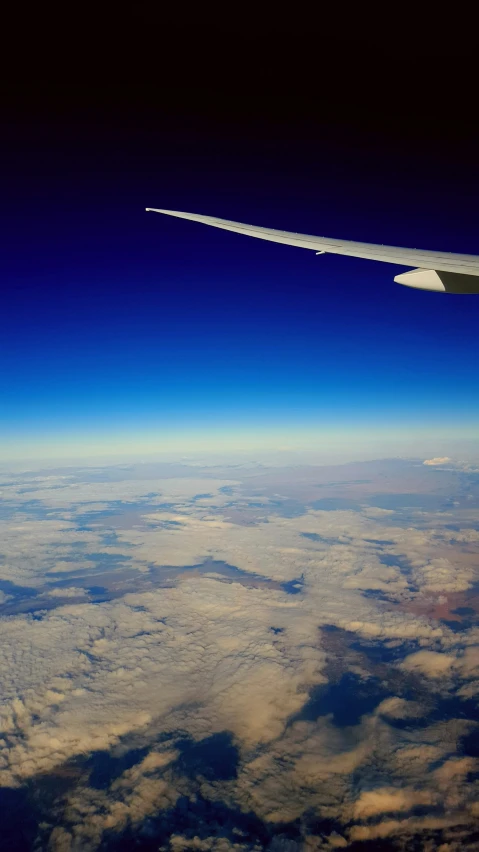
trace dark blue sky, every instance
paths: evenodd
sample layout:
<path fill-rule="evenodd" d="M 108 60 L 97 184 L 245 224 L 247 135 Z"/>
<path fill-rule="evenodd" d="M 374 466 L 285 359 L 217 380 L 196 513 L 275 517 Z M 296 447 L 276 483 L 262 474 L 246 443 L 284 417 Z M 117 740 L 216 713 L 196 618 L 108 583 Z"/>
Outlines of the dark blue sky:
<path fill-rule="evenodd" d="M 230 434 L 238 443 L 253 435 L 286 435 L 324 429 L 377 431 L 415 428 L 470 433 L 478 423 L 477 349 L 479 298 L 419 292 L 393 284 L 396 267 L 277 246 L 144 212 L 146 206 L 186 210 L 333 237 L 479 254 L 477 204 L 479 181 L 474 124 L 456 96 L 455 123 L 440 118 L 455 87 L 434 75 L 388 75 L 387 82 L 368 66 L 346 90 L 334 85 L 324 97 L 319 86 L 279 88 L 267 72 L 255 90 L 240 75 L 229 86 L 173 88 L 161 82 L 128 87 L 40 87 L 12 92 L 4 109 L 2 221 L 2 304 L 0 433 L 8 452 L 26 458 L 63 444 L 79 450 L 124 436 L 129 447 L 159 444 L 169 435 L 184 435 L 185 448 L 197 435 Z"/>

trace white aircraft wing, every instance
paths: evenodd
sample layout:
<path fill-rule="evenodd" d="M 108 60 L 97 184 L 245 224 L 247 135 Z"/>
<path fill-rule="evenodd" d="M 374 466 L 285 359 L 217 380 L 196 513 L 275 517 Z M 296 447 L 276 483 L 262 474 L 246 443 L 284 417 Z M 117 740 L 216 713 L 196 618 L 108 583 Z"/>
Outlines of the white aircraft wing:
<path fill-rule="evenodd" d="M 269 241 L 309 249 L 319 253 L 338 254 L 401 265 L 415 267 L 414 269 L 395 276 L 394 281 L 415 288 L 443 292 L 467 294 L 479 293 L 479 256 L 448 253 L 373 244 L 326 238 L 250 225 L 210 216 L 162 209 L 147 208 L 145 210 L 195 221 L 219 228 Z"/>

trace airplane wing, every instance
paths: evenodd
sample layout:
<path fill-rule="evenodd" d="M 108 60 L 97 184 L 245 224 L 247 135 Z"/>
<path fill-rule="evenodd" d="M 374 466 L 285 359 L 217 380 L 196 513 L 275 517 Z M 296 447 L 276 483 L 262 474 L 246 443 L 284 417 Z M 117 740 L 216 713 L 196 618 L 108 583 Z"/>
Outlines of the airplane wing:
<path fill-rule="evenodd" d="M 195 221 L 219 228 L 269 241 L 313 250 L 318 254 L 326 253 L 344 255 L 406 266 L 411 266 L 416 268 L 395 276 L 395 282 L 419 289 L 460 294 L 479 294 L 479 256 L 458 254 L 412 249 L 326 238 L 250 225 L 210 216 L 162 209 L 146 208 L 147 211 L 160 213 L 171 216 Z"/>

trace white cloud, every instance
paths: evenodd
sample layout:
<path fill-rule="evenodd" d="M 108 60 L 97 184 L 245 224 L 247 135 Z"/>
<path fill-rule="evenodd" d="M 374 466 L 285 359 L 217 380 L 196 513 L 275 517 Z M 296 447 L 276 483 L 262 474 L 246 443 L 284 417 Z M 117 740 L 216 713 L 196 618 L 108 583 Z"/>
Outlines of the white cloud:
<path fill-rule="evenodd" d="M 438 796 L 433 791 L 429 790 L 410 788 L 400 788 L 384 787 L 363 792 L 353 805 L 353 815 L 355 820 L 363 820 L 385 813 L 408 811 L 420 805 L 431 805 L 437 802 Z"/>
<path fill-rule="evenodd" d="M 438 653 L 434 651 L 422 650 L 407 656 L 399 666 L 402 670 L 414 672 L 430 678 L 440 678 L 449 674 L 456 660 L 456 657 L 443 653 Z"/>
<path fill-rule="evenodd" d="M 70 598 L 83 597 L 87 594 L 84 588 L 76 587 L 57 587 L 59 588 L 54 588 L 48 591 L 48 595 L 51 597 L 66 598 Z"/>

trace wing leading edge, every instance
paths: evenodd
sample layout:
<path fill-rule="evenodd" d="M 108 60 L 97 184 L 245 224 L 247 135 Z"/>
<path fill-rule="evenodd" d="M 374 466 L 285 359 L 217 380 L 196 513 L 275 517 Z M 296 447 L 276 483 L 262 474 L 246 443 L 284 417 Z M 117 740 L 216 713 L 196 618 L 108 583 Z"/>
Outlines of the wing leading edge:
<path fill-rule="evenodd" d="M 395 276 L 394 280 L 398 283 L 415 288 L 443 292 L 468 294 L 479 293 L 479 256 L 436 252 L 333 239 L 255 226 L 210 216 L 162 209 L 146 208 L 150 212 L 156 212 L 171 216 L 195 221 L 215 227 L 273 242 L 305 248 L 321 253 L 337 254 L 407 266 L 417 267 L 412 270 Z"/>

